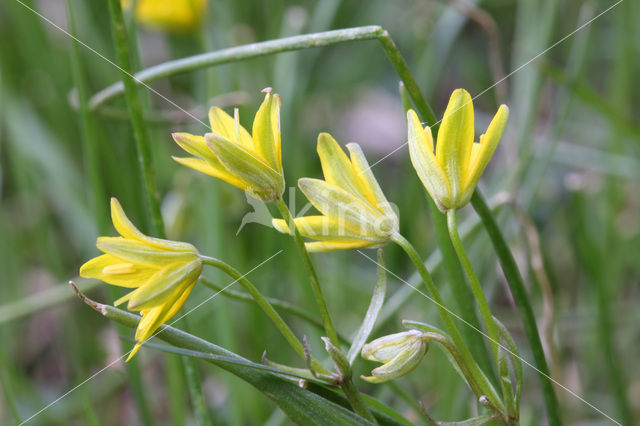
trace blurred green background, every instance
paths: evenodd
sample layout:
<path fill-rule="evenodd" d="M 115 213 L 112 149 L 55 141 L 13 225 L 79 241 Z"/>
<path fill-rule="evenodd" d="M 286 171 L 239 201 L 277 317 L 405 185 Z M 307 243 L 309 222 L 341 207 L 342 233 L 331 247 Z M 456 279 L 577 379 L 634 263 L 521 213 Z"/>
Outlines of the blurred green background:
<path fill-rule="evenodd" d="M 375 24 L 388 30 L 439 118 L 453 89 L 464 86 L 475 98 L 477 135 L 483 132 L 500 103 L 508 103 L 512 114 L 505 135 L 480 185 L 494 207 L 526 279 L 554 379 L 612 417 L 629 424 L 640 417 L 640 316 L 638 311 L 640 264 L 640 121 L 637 80 L 640 73 L 640 3 L 625 0 L 547 52 L 538 55 L 615 3 L 607 1 L 512 0 L 392 1 L 211 1 L 202 29 L 193 34 L 173 34 L 137 27 L 128 14 L 130 34 L 140 47 L 135 69 L 211 50 L 304 33 Z M 65 0 L 0 2 L 0 316 L 0 424 L 20 423 L 120 356 L 131 347 L 133 331 L 119 329 L 81 303 L 65 283 L 76 278 L 79 265 L 96 254 L 95 237 L 114 233 L 108 221 L 107 197 L 116 196 L 135 223 L 146 229 L 132 130 L 122 97 L 95 112 L 98 163 L 92 165 L 81 129 L 73 78 L 71 38 L 24 7 L 29 6 L 66 31 L 71 31 Z M 288 187 L 304 176 L 321 176 L 314 143 L 319 131 L 330 131 L 340 143 L 360 142 L 371 164 L 402 146 L 407 133 L 396 75 L 377 41 L 358 41 L 227 64 L 153 82 L 153 88 L 203 121 L 210 105 L 240 106 L 241 122 L 249 128 L 266 85 L 282 95 L 283 156 Z M 202 252 L 222 259 L 247 272 L 281 248 L 284 252 L 249 275 L 264 293 L 316 311 L 293 242 L 267 227 L 250 223 L 235 235 L 250 206 L 241 191 L 182 167 L 170 159 L 180 151 L 169 136 L 172 131 L 206 132 L 205 127 L 155 94 L 142 89 L 163 211 L 170 238 L 193 242 Z M 133 369 L 141 370 L 142 382 L 134 383 L 119 361 L 33 419 L 32 424 L 193 424 L 192 410 L 178 358 L 144 347 Z M 271 360 L 300 364 L 259 308 L 218 295 L 189 315 L 191 332 L 258 362 L 265 348 Z M 357 384 L 415 421 L 420 417 L 407 400 L 419 401 L 439 420 L 463 420 L 476 410 L 472 395 L 435 347 L 415 373 L 396 381 L 397 386 Z M 334 322 L 341 333 L 350 337 L 363 317 L 375 280 L 375 266 L 356 251 L 314 255 Z M 405 147 L 372 167 L 390 201 L 399 206 L 402 229 L 426 258 L 437 251 L 423 188 L 411 167 Z M 287 424 L 276 406 L 250 386 L 208 364 L 198 362 L 208 407 L 216 424 Z M 462 211 L 467 246 L 496 316 L 509 327 L 525 360 L 532 360 L 518 313 L 484 229 L 476 227 L 476 214 L 469 208 Z M 401 319 L 437 322 L 435 306 L 390 276 L 389 300 L 386 320 L 373 337 L 402 330 Z M 108 59 L 114 59 L 106 2 L 73 2 L 78 38 Z M 80 48 L 82 71 L 92 94 L 120 79 L 119 70 L 91 50 Z M 536 373 L 525 365 L 522 424 L 545 424 L 542 397 Z M 566 424 L 607 424 L 607 419 L 566 391 L 556 388 Z M 386 249 L 388 268 L 408 278 L 414 270 L 397 248 Z M 314 352 L 323 354 L 320 331 L 287 315 L 299 335 L 306 334 Z M 109 303 L 119 294 L 99 283 L 77 280 L 93 298 Z M 442 271 L 435 269 L 435 280 L 455 312 L 456 304 Z M 186 306 L 193 307 L 214 293 L 198 285 Z M 368 373 L 374 364 L 358 361 L 356 374 Z M 104 193 L 93 194 L 89 181 L 98 178 Z M 208 270 L 206 275 L 224 285 L 231 281 Z M 304 205 L 303 195 L 297 193 L 298 209 Z"/>

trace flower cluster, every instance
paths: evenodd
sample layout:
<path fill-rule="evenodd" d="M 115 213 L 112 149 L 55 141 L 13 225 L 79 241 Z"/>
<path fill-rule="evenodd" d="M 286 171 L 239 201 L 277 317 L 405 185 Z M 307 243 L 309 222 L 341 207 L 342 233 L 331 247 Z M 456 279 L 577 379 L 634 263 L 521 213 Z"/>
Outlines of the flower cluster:
<path fill-rule="evenodd" d="M 400 235 L 398 215 L 383 193 L 359 145 L 352 143 L 346 145 L 348 156 L 328 132 L 318 135 L 317 150 L 325 180 L 301 178 L 297 185 L 320 214 L 295 218 L 291 221 L 273 218 L 273 228 L 283 233 L 292 233 L 292 226 L 309 241 L 305 243 L 307 251 L 328 251 L 345 249 L 381 247 Z M 85 263 L 80 270 L 81 277 L 100 279 L 110 284 L 135 289 L 114 303 L 127 303 L 128 309 L 141 312 L 142 317 L 136 332 L 136 344 L 130 356 L 184 305 L 202 271 L 203 261 L 195 247 L 187 243 L 164 240 L 143 235 L 129 220 L 115 197 L 111 202 L 113 224 L 121 237 L 99 237 L 96 245 L 104 254 Z M 285 186 L 281 154 L 280 111 L 281 98 L 267 87 L 264 100 L 256 113 L 251 134 L 241 125 L 238 110 L 231 116 L 216 106 L 209 111 L 211 131 L 202 136 L 185 133 L 173 133 L 173 140 L 192 157 L 173 157 L 178 163 L 229 183 L 266 202 L 281 202 Z M 442 211 L 461 208 L 468 202 L 502 135 L 508 116 L 507 106 L 501 106 L 485 134 L 474 144 L 473 106 L 468 92 L 458 88 L 452 95 L 444 117 L 435 149 L 430 127 L 423 127 L 414 111 L 408 111 L 408 137 L 411 160 L 416 171 L 430 195 Z M 362 357 L 383 363 L 366 380 L 378 382 L 404 375 L 416 367 L 427 351 L 427 342 L 416 332 L 410 331 L 380 338 L 363 347 Z"/>

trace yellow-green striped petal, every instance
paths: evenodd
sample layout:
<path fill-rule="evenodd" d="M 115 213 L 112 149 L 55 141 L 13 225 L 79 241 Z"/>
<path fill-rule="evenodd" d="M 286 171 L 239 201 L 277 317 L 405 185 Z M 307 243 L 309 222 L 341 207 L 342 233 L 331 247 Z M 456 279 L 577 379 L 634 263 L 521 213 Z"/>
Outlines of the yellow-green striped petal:
<path fill-rule="evenodd" d="M 350 158 L 354 173 L 360 184 L 362 191 L 371 204 L 383 213 L 390 220 L 394 223 L 395 230 L 397 231 L 399 224 L 399 220 L 391 205 L 386 198 L 373 174 L 361 148 L 357 143 L 350 143 L 346 145 L 350 153 Z"/>
<path fill-rule="evenodd" d="M 317 241 L 304 243 L 307 251 L 316 253 L 333 251 L 354 249 L 363 248 L 376 248 L 381 246 L 383 244 L 364 240 L 329 240 L 325 241 Z"/>
<path fill-rule="evenodd" d="M 509 108 L 505 105 L 501 105 L 491 122 L 485 134 L 481 135 L 478 143 L 474 143 L 473 150 L 468 170 L 465 174 L 464 187 L 464 194 L 462 198 L 461 204 L 466 204 L 471 197 L 479 179 L 486 168 L 497 147 L 506 126 L 509 114 Z"/>
<path fill-rule="evenodd" d="M 198 258 L 196 253 L 192 252 L 186 252 L 170 251 L 157 248 L 136 240 L 129 239 L 121 237 L 98 237 L 96 246 L 102 251 L 126 262 L 130 262 L 154 267 L 161 266 L 174 262 L 187 262 Z"/>
<path fill-rule="evenodd" d="M 195 157 L 215 163 L 218 161 L 207 145 L 204 137 L 182 132 L 172 133 L 172 137 L 177 144 L 184 150 Z"/>
<path fill-rule="evenodd" d="M 457 203 L 461 199 L 464 173 L 468 166 L 474 139 L 474 116 L 472 100 L 468 92 L 463 89 L 457 89 L 452 94 L 443 118 L 438 135 L 436 147 L 436 158 L 448 178 L 453 204 Z"/>
<path fill-rule="evenodd" d="M 266 201 L 271 201 L 277 199 L 284 191 L 284 180 L 282 176 L 254 152 L 250 153 L 227 139 L 212 133 L 207 133 L 205 138 L 210 148 L 226 168 L 235 176 L 243 181 L 247 184 L 247 190 L 255 196 Z"/>
<path fill-rule="evenodd" d="M 375 243 L 385 242 L 388 239 L 380 236 L 371 236 L 363 235 L 358 232 L 335 220 L 326 216 L 307 216 L 294 219 L 295 225 L 298 230 L 303 237 L 318 240 L 363 240 Z M 273 219 L 272 223 L 275 229 L 282 233 L 289 233 L 289 228 L 287 222 L 282 219 Z"/>
<path fill-rule="evenodd" d="M 151 308 L 166 302 L 171 304 L 170 296 L 180 289 L 192 284 L 198 279 L 202 269 L 202 263 L 198 259 L 190 262 L 170 264 L 160 270 L 150 278 L 144 286 L 140 287 L 131 293 L 128 299 L 128 309 L 133 310 L 141 310 Z"/>
<path fill-rule="evenodd" d="M 324 177 L 326 182 L 332 185 L 339 187 L 355 196 L 362 198 L 364 201 L 371 202 L 364 193 L 365 188 L 361 186 L 360 181 L 356 176 L 351 162 L 336 140 L 329 133 L 319 133 L 317 143 L 317 151 L 319 156 Z"/>
<path fill-rule="evenodd" d="M 365 202 L 340 188 L 318 179 L 302 178 L 298 183 L 301 190 L 316 209 L 330 218 L 339 222 L 343 222 L 345 226 L 365 236 L 389 236 L 394 230 L 394 224 L 369 203 Z"/>
<path fill-rule="evenodd" d="M 270 87 L 263 90 L 266 93 L 265 98 L 256 114 L 253 124 L 252 134 L 253 138 L 254 150 L 275 170 L 279 173 L 282 173 L 281 156 L 281 137 L 279 117 L 280 117 L 280 99 L 278 95 L 273 95 Z"/>
<path fill-rule="evenodd" d="M 433 152 L 433 140 L 430 128 L 427 125 L 424 129 L 417 115 L 413 110 L 409 110 L 407 114 L 408 130 L 408 143 L 411 162 L 418 176 L 434 201 L 441 210 L 445 211 L 451 207 L 451 198 L 448 179 L 440 166 Z"/>
<path fill-rule="evenodd" d="M 220 165 L 220 168 L 214 168 L 209 162 L 192 157 L 178 157 L 172 156 L 173 160 L 185 166 L 208 175 L 222 180 L 245 191 L 247 188 L 247 184 L 229 173 L 223 165 Z"/>

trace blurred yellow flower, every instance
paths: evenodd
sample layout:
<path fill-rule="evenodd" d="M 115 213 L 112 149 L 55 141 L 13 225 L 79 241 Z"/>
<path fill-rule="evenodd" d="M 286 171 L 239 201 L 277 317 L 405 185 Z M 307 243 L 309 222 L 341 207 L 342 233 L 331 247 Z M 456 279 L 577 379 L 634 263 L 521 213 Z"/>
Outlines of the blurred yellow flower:
<path fill-rule="evenodd" d="M 195 247 L 190 244 L 149 237 L 141 233 L 128 219 L 118 201 L 112 197 L 111 202 L 111 213 L 113 224 L 121 237 L 98 237 L 97 246 L 104 254 L 88 261 L 80 268 L 80 276 L 87 278 L 96 278 L 113 285 L 135 289 L 115 302 L 115 306 L 128 301 L 128 310 L 140 311 L 142 318 L 138 325 L 135 336 L 136 343 L 127 360 L 134 356 L 144 341 L 151 337 L 158 327 L 175 315 L 184 304 L 201 273 L 203 264 Z"/>
<path fill-rule="evenodd" d="M 393 235 L 397 233 L 399 226 L 398 218 L 374 177 L 359 145 L 354 143 L 347 144 L 350 155 L 350 160 L 332 136 L 327 133 L 321 133 L 318 138 L 317 150 L 319 155 L 325 180 L 304 178 L 299 180 L 299 187 L 316 209 L 324 215 L 301 217 L 294 219 L 296 227 L 302 236 L 318 241 L 306 243 L 307 250 L 316 252 L 366 247 L 379 247 L 389 242 Z M 286 220 L 274 219 L 272 223 L 277 230 L 283 233 L 290 233 Z"/>
<path fill-rule="evenodd" d="M 207 9 L 207 0 L 137 0 L 135 3 L 135 16 L 136 20 L 145 26 L 173 32 L 187 32 L 195 30 L 199 27 Z M 132 0 L 122 0 L 123 9 L 127 10 L 132 7 Z"/>
<path fill-rule="evenodd" d="M 427 352 L 428 348 L 428 341 L 423 338 L 423 333 L 416 330 L 411 330 L 407 331 L 385 336 L 364 345 L 361 352 L 361 356 L 366 360 L 376 361 L 384 364 L 372 370 L 372 376 L 361 376 L 362 379 L 372 383 L 379 383 L 404 376 L 414 370 L 419 364 Z"/>
<path fill-rule="evenodd" d="M 174 133 L 173 138 L 180 147 L 194 156 L 185 158 L 173 157 L 179 163 L 229 183 L 264 201 L 274 201 L 282 196 L 285 185 L 282 167 L 281 152 L 280 114 L 281 99 L 278 94 L 271 94 L 271 88 L 265 88 L 266 96 L 255 117 L 251 136 L 247 130 L 239 124 L 239 117 L 237 108 L 233 118 L 220 108 L 214 107 L 209 111 L 209 118 L 212 131 L 203 137 L 184 133 Z"/>
<path fill-rule="evenodd" d="M 496 149 L 507 122 L 509 111 L 506 105 L 501 105 L 489 126 L 486 133 L 480 136 L 479 142 L 474 143 L 474 114 L 471 96 L 465 89 L 457 89 L 452 94 L 441 124 L 434 153 L 434 141 L 429 127 L 423 127 L 416 113 L 412 109 L 407 112 L 408 126 L 408 141 L 411 160 L 414 167 L 423 184 L 440 210 L 444 212 L 464 207 L 469 201 L 482 174 Z"/>

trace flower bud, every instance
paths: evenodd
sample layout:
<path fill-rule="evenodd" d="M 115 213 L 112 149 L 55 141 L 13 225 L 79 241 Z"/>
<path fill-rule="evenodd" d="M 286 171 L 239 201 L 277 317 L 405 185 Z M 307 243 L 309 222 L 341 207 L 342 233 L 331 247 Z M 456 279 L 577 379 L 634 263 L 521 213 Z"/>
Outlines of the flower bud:
<path fill-rule="evenodd" d="M 364 359 L 375 361 L 382 363 L 383 365 L 372 370 L 372 376 L 360 376 L 365 380 L 372 383 L 379 383 L 404 376 L 412 371 L 418 366 L 428 349 L 428 342 L 423 337 L 423 333 L 417 330 L 411 330 L 386 336 L 375 340 L 368 344 L 364 345 L 361 354 Z"/>

